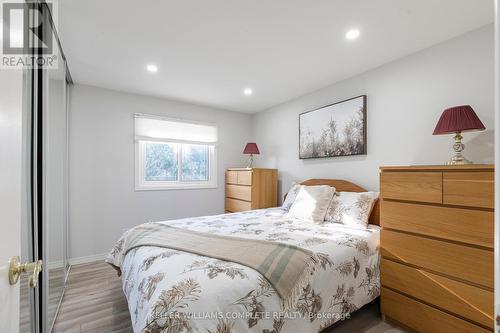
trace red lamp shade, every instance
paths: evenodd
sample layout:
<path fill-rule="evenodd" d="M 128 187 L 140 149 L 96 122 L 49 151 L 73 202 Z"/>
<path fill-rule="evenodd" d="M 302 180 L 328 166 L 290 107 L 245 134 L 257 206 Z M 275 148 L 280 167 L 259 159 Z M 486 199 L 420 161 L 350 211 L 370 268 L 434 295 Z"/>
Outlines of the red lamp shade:
<path fill-rule="evenodd" d="M 256 143 L 250 142 L 251 143 L 247 143 L 243 152 L 243 154 L 260 154 L 258 147 Z"/>
<path fill-rule="evenodd" d="M 465 105 L 461 106 L 457 106 L 446 109 L 442 114 L 434 130 L 433 135 L 453 133 L 476 130 L 485 130 L 485 127 L 476 114 L 470 105 Z"/>

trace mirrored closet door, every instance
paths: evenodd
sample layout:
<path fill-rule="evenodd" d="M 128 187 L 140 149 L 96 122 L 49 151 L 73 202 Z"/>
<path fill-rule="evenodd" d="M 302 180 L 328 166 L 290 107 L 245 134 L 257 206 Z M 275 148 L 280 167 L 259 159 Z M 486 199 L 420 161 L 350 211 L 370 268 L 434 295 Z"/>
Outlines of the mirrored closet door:
<path fill-rule="evenodd" d="M 45 157 L 45 179 L 44 200 L 45 213 L 44 217 L 45 239 L 45 268 L 44 272 L 45 282 L 45 307 L 48 326 L 52 328 L 64 290 L 68 268 L 67 249 L 68 193 L 68 127 L 67 94 L 66 65 L 61 51 L 58 47 L 54 53 L 59 61 L 57 68 L 48 69 L 44 85 L 45 104 L 46 108 L 44 123 L 45 133 L 44 137 L 45 141 L 44 147 Z M 54 40 L 58 36 L 52 30 Z"/>

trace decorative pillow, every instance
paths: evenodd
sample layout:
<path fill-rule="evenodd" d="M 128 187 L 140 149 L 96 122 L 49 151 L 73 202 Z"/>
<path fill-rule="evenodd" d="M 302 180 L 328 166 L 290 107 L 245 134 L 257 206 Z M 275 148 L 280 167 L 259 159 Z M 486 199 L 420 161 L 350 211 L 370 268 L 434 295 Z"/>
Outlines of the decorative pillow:
<path fill-rule="evenodd" d="M 324 222 L 325 215 L 327 210 L 335 192 L 335 188 L 327 185 L 320 185 L 318 186 L 301 186 L 295 199 L 287 215 L 288 218 L 300 219 L 319 224 Z"/>
<path fill-rule="evenodd" d="M 286 210 L 289 210 L 295 200 L 298 193 L 302 185 L 298 184 L 294 182 L 292 185 L 292 186 L 288 192 L 284 201 L 282 205 L 282 208 Z"/>
<path fill-rule="evenodd" d="M 377 192 L 336 192 L 327 211 L 325 218 L 327 222 L 339 223 L 350 226 L 361 227 L 367 227 L 370 215 L 373 207 L 380 194 Z"/>

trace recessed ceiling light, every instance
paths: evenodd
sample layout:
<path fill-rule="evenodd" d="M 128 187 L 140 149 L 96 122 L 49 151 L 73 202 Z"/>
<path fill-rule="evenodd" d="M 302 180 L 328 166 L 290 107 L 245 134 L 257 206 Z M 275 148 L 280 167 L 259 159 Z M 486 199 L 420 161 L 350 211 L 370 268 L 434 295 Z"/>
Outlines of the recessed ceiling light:
<path fill-rule="evenodd" d="M 248 96 L 253 94 L 253 90 L 249 88 L 245 88 L 243 91 L 244 94 Z"/>
<path fill-rule="evenodd" d="M 349 40 L 353 40 L 357 39 L 360 35 L 360 30 L 358 29 L 352 29 L 346 32 L 348 33 L 345 34 L 345 38 Z"/>
<path fill-rule="evenodd" d="M 154 73 L 158 71 L 158 67 L 157 66 L 153 64 L 149 64 L 149 66 L 148 64 L 146 68 L 147 70 L 148 71 Z"/>

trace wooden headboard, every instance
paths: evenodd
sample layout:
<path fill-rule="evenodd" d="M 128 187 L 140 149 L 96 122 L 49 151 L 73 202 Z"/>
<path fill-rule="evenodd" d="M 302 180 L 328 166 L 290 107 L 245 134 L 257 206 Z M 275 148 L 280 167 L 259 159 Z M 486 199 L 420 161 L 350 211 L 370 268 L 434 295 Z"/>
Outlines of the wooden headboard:
<path fill-rule="evenodd" d="M 327 179 L 308 179 L 300 184 L 309 186 L 318 185 L 328 185 L 336 188 L 337 191 L 344 192 L 367 192 L 367 190 L 355 184 L 345 180 Z M 369 218 L 369 223 L 375 225 L 380 225 L 380 207 L 379 200 L 377 200 Z"/>

